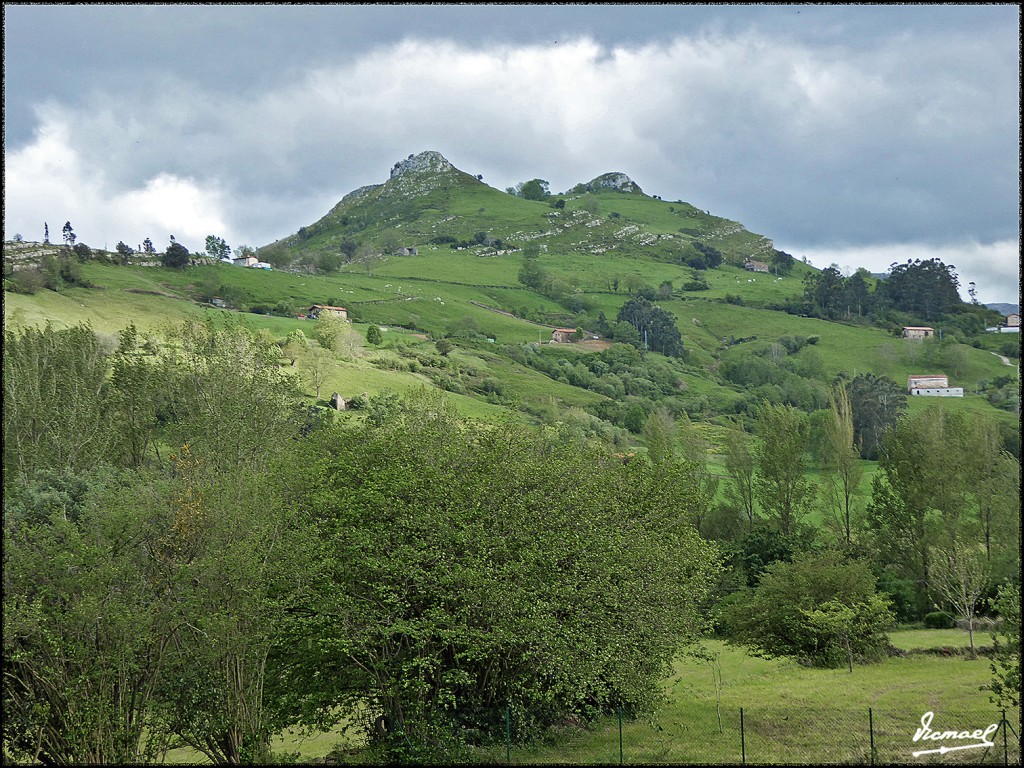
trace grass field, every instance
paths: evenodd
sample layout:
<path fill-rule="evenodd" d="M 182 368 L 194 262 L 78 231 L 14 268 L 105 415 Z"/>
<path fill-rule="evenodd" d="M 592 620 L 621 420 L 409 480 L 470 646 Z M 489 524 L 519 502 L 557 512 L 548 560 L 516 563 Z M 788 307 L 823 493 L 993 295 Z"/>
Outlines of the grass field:
<path fill-rule="evenodd" d="M 921 654 L 853 667 L 855 671 L 806 668 L 790 660 L 757 658 L 717 640 L 705 640 L 703 646 L 719 659 L 721 686 L 717 688 L 712 664 L 692 657 L 680 657 L 665 684 L 666 702 L 654 717 L 622 723 L 623 761 L 630 764 L 739 764 L 745 747 L 749 763 L 803 763 L 867 762 L 870 750 L 869 707 L 872 714 L 878 763 L 909 761 L 914 748 L 913 735 L 925 711 L 935 712 L 935 725 L 974 729 L 1000 720 L 984 689 L 990 674 L 987 660 Z M 612 714 L 587 728 L 567 727 L 536 744 L 511 747 L 511 762 L 518 764 L 617 764 L 619 760 L 619 720 Z M 303 761 L 324 756 L 336 746 L 357 747 L 358 743 L 338 731 L 305 737 L 295 733 L 281 734 L 272 745 L 277 752 L 299 752 Z M 928 648 L 966 645 L 967 633 L 960 630 L 904 630 L 890 636 L 897 648 Z M 471 752 L 469 762 L 506 762 L 502 732 L 497 746 Z M 193 751 L 179 748 L 168 755 L 168 763 L 205 762 Z M 1012 723 L 1019 722 L 1019 712 L 1007 713 Z M 993 762 L 996 755 L 991 752 L 985 762 Z M 744 722 L 741 736 L 740 707 Z"/>

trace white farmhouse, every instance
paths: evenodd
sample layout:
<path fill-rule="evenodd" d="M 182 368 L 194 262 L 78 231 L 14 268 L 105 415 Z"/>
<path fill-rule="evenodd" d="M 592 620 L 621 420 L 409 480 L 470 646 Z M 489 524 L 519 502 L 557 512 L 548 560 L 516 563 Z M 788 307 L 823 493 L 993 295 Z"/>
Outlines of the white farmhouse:
<path fill-rule="evenodd" d="M 963 387 L 948 387 L 948 377 L 944 375 L 913 375 L 908 378 L 908 391 L 911 396 L 963 397 Z"/>

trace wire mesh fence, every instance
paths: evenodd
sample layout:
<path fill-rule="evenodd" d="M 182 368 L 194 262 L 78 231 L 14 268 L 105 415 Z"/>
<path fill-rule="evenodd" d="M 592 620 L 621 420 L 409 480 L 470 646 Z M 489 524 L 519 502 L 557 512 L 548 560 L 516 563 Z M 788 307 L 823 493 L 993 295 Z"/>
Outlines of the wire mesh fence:
<path fill-rule="evenodd" d="M 600 728 L 588 731 L 568 729 L 559 736 L 557 751 L 541 746 L 526 747 L 514 746 L 515 722 L 511 717 L 503 737 L 509 744 L 489 751 L 487 762 L 519 764 L 561 763 L 624 765 L 664 764 L 807 765 L 959 765 L 972 764 L 1019 765 L 1021 761 L 1020 710 L 1004 711 L 985 706 L 939 707 L 924 712 L 883 709 L 828 709 L 785 705 L 751 708 L 719 707 L 704 700 L 676 709 L 671 720 L 661 719 L 629 721 L 616 713 Z"/>

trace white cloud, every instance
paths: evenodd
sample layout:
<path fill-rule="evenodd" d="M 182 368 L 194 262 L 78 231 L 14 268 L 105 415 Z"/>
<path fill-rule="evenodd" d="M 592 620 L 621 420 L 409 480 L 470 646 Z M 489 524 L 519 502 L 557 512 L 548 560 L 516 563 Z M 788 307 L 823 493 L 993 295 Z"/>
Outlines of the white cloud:
<path fill-rule="evenodd" d="M 317 219 L 349 190 L 385 180 L 392 163 L 410 153 L 432 148 L 499 189 L 541 175 L 558 192 L 606 171 L 626 171 L 649 193 L 686 200 L 784 243 L 1003 241 L 1017 232 L 1018 70 L 969 34 L 892 36 L 856 50 L 747 33 L 680 36 L 668 42 L 607 48 L 585 37 L 541 45 L 471 45 L 412 38 L 371 50 L 346 63 L 309 69 L 256 94 L 172 79 L 140 82 L 138 93 L 95 93 L 88 110 L 49 105 L 38 110 L 40 129 L 34 141 L 8 155 L 6 225 L 23 230 L 41 227 L 41 218 L 68 220 L 110 239 L 220 234 L 231 242 L 267 243 Z M 997 248 L 988 254 L 1016 272 L 1017 257 Z"/>
<path fill-rule="evenodd" d="M 51 225 L 51 241 L 57 241 L 64 220 L 72 223 L 79 241 L 97 247 L 107 246 L 111 251 L 119 239 L 134 247 L 150 236 L 159 249 L 171 234 L 192 250 L 202 250 L 206 234 L 225 232 L 224 200 L 217 189 L 200 185 L 193 179 L 161 172 L 139 187 L 110 190 L 101 157 L 85 157 L 71 146 L 69 125 L 65 122 L 51 117 L 42 126 L 34 142 L 5 157 L 5 237 L 18 231 L 28 240 L 42 240 L 44 222 Z"/>

